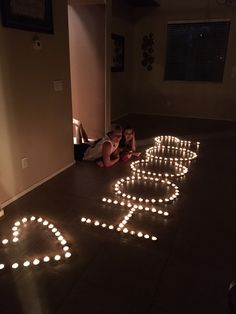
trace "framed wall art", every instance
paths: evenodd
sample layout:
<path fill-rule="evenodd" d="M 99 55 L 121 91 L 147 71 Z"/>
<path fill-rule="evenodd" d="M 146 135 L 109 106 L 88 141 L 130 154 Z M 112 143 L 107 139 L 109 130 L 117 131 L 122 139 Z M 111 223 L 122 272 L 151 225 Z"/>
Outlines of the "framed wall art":
<path fill-rule="evenodd" d="M 120 35 L 114 34 L 112 34 L 112 54 L 111 71 L 114 72 L 123 72 L 124 70 L 124 37 Z"/>
<path fill-rule="evenodd" d="M 53 33 L 53 28 L 52 5 L 52 0 L 0 0 L 1 7 L 1 11 L 2 21 L 3 26 L 8 27 L 26 30 L 35 32 L 44 33 Z"/>

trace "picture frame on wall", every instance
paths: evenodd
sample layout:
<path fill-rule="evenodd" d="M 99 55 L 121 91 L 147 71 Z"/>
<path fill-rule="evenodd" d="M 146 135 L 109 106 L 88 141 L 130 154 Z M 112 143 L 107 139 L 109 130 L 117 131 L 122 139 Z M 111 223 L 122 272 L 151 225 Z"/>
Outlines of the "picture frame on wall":
<path fill-rule="evenodd" d="M 124 36 L 123 36 L 116 34 L 112 34 L 111 38 L 112 40 L 112 51 L 111 70 L 113 72 L 123 72 L 124 70 L 124 55 L 125 41 Z"/>
<path fill-rule="evenodd" d="M 0 0 L 0 6 L 3 26 L 13 28 L 31 31 L 41 33 L 53 33 L 53 23 L 52 4 L 52 0 Z"/>

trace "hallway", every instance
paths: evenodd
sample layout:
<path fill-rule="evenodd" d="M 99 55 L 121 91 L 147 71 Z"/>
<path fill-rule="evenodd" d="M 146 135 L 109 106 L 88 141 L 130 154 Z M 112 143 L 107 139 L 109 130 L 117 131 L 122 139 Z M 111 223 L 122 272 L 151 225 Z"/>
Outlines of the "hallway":
<path fill-rule="evenodd" d="M 197 159 L 193 160 L 186 176 L 181 179 L 170 179 L 179 187 L 180 195 L 172 205 L 167 205 L 170 214 L 167 218 L 156 214 L 139 211 L 131 223 L 132 227 L 157 236 L 157 242 L 82 223 L 80 218 L 88 217 L 114 224 L 124 215 L 125 208 L 105 204 L 101 201 L 104 196 L 112 196 L 112 187 L 118 178 L 130 175 L 130 163 L 120 163 L 110 169 L 98 168 L 95 164 L 87 162 L 79 162 L 59 175 L 29 193 L 5 208 L 5 216 L 0 222 L 0 239 L 9 238 L 12 226 L 16 220 L 33 215 L 37 217 L 42 217 L 57 226 L 71 247 L 72 256 L 68 260 L 15 269 L 5 269 L 0 271 L 0 286 L 1 292 L 0 305 L 1 313 L 33 313 L 127 314 L 229 314 L 227 302 L 227 291 L 230 281 L 236 278 L 236 255 L 235 251 L 236 235 L 236 201 L 235 197 L 236 187 L 235 179 L 236 167 L 236 130 L 234 122 L 141 115 L 131 115 L 117 121 L 123 125 L 128 122 L 134 126 L 142 151 L 153 143 L 153 137 L 160 135 L 174 135 L 184 140 L 201 141 Z M 23 239 L 18 248 L 14 245 L 13 249 L 0 247 L 0 258 L 12 263 L 16 257 L 20 260 L 26 260 L 26 256 L 41 256 L 43 252 L 58 251 L 55 239 L 48 243 L 47 232 L 41 234 L 29 227 L 23 231 Z"/>

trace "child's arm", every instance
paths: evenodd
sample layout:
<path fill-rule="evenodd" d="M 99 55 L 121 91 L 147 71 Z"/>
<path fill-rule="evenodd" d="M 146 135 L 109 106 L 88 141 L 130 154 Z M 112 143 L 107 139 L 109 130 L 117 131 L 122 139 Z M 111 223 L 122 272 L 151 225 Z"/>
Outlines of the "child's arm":
<path fill-rule="evenodd" d="M 131 150 L 132 156 L 139 157 L 141 154 L 141 152 L 136 152 L 136 146 L 135 133 L 133 134 L 132 143 L 132 152 Z"/>
<path fill-rule="evenodd" d="M 102 155 L 104 167 L 110 167 L 112 166 L 119 161 L 119 155 L 114 159 L 111 160 L 111 153 L 110 155 L 111 148 L 111 144 L 109 142 L 105 142 L 103 145 Z"/>
<path fill-rule="evenodd" d="M 136 150 L 136 144 L 135 137 L 135 133 L 133 133 L 133 136 L 131 146 L 132 151 L 135 152 Z"/>

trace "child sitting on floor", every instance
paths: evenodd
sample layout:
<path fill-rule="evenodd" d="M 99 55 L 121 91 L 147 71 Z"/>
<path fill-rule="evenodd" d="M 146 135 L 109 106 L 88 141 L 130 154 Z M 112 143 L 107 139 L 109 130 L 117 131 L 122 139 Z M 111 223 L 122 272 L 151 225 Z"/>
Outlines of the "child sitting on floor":
<path fill-rule="evenodd" d="M 123 134 L 119 146 L 121 153 L 121 160 L 125 161 L 125 162 L 129 160 L 132 156 L 139 157 L 141 153 L 136 151 L 136 147 L 135 134 L 134 130 L 131 126 L 127 125 L 123 130 Z"/>

